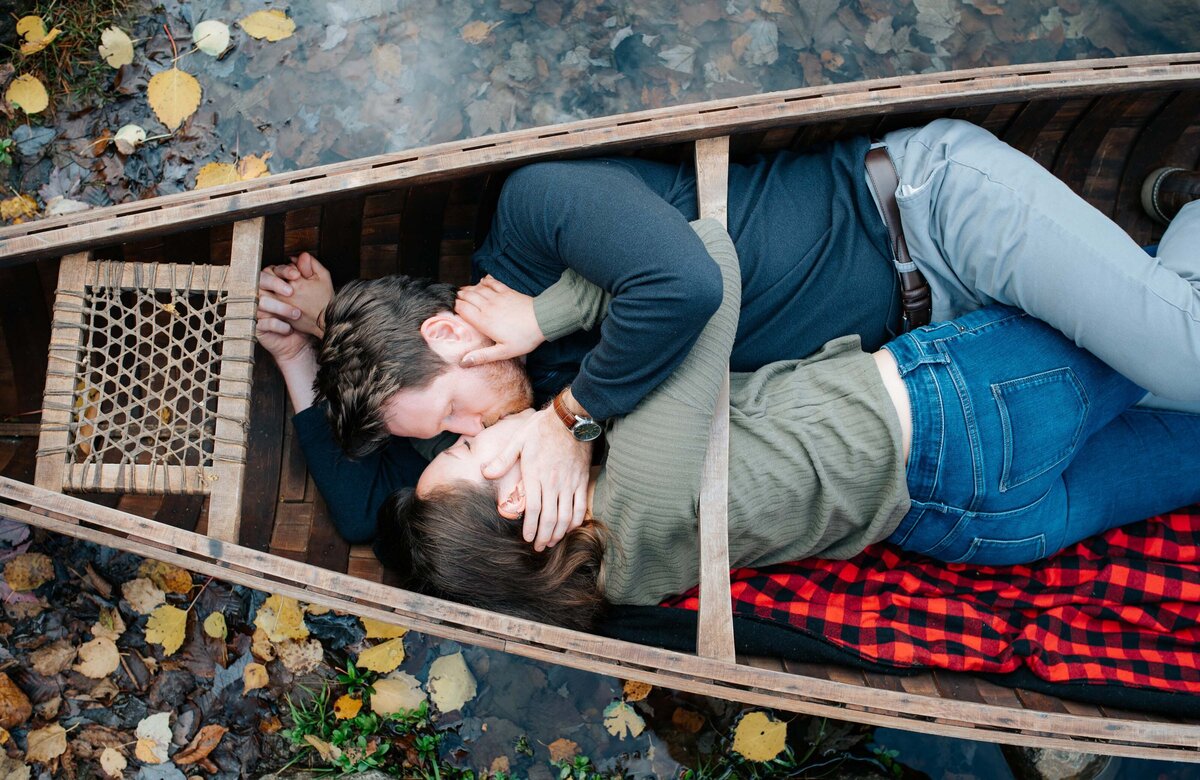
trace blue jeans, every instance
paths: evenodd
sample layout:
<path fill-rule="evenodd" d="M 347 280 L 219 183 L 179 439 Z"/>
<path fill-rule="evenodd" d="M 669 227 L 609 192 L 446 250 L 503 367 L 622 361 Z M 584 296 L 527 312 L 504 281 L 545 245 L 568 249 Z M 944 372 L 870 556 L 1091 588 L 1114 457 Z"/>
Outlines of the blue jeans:
<path fill-rule="evenodd" d="M 1200 500 L 1200 415 L 1131 407 L 1145 392 L 1046 324 L 1016 309 L 994 306 L 906 334 L 885 347 L 895 357 L 912 402 L 913 439 L 906 473 L 912 506 L 889 540 L 906 549 L 946 561 L 1000 565 L 1024 563 L 1043 558 L 1077 541 L 1109 529 Z"/>

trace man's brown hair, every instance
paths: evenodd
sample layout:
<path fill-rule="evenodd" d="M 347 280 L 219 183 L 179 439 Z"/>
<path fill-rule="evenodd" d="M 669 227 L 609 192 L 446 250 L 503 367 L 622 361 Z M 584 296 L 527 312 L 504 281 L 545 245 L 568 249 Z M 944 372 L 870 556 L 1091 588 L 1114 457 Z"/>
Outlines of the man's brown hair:
<path fill-rule="evenodd" d="M 388 434 L 382 414 L 383 403 L 399 390 L 424 388 L 450 366 L 429 347 L 421 333 L 421 325 L 433 315 L 454 310 L 456 288 L 451 285 L 413 277 L 399 275 L 373 280 L 352 280 L 333 297 L 324 313 L 325 332 L 318 355 L 319 365 L 315 382 L 318 398 L 328 401 L 328 417 L 335 437 L 345 451 L 353 456 L 364 456 L 384 442 Z"/>
<path fill-rule="evenodd" d="M 603 583 L 604 527 L 591 521 L 569 532 L 556 546 L 537 553 L 521 536 L 522 523 L 499 516 L 493 484 L 460 482 L 435 489 L 422 499 L 411 489 L 399 490 L 379 510 L 376 551 L 384 565 L 411 579 L 410 583 L 432 594 L 458 602 L 541 622 L 583 630 L 590 629 L 604 610 Z"/>

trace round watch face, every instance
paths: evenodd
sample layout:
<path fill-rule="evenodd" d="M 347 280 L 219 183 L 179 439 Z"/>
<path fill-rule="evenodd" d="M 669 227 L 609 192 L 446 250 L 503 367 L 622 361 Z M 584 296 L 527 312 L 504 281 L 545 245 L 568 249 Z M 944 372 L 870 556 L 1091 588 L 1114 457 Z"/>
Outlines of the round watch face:
<path fill-rule="evenodd" d="M 572 433 L 577 440 L 585 442 L 592 441 L 599 437 L 602 431 L 601 425 L 591 419 L 579 419 L 572 428 Z"/>

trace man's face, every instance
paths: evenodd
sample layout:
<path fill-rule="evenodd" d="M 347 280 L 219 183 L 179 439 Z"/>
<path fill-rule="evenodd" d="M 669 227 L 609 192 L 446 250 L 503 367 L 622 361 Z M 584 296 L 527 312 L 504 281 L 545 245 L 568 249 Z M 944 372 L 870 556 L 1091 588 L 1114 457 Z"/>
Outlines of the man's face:
<path fill-rule="evenodd" d="M 402 390 L 392 395 L 384 404 L 382 412 L 388 431 L 393 435 L 424 439 L 433 437 L 444 431 L 474 436 L 504 416 L 531 407 L 532 389 L 520 361 L 510 360 L 468 368 L 450 364 L 425 388 Z"/>

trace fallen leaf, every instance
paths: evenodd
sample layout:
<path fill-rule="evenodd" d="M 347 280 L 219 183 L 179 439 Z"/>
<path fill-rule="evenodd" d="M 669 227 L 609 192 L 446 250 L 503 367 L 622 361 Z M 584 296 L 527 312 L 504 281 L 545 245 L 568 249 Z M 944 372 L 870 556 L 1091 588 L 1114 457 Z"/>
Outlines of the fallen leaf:
<path fill-rule="evenodd" d="M 735 728 L 733 746 L 733 750 L 748 760 L 762 762 L 773 760 L 786 746 L 787 724 L 781 721 L 777 721 L 767 713 L 762 711 L 751 711 L 742 717 Z"/>
<path fill-rule="evenodd" d="M 38 208 L 36 200 L 29 195 L 19 194 L 0 201 L 0 218 L 18 224 L 38 214 Z"/>
<path fill-rule="evenodd" d="M 560 738 L 555 740 L 547 745 L 552 763 L 558 763 L 564 761 L 571 761 L 579 752 L 579 747 L 577 743 L 565 738 Z"/>
<path fill-rule="evenodd" d="M 623 691 L 625 700 L 629 702 L 635 702 L 645 700 L 653 688 L 650 684 L 639 681 L 629 680 L 624 683 Z"/>
<path fill-rule="evenodd" d="M 30 780 L 31 776 L 31 768 L 22 761 L 0 754 L 0 780 Z"/>
<path fill-rule="evenodd" d="M 427 698 L 417 678 L 405 672 L 395 672 L 389 677 L 376 680 L 372 685 L 375 692 L 370 695 L 370 708 L 376 714 L 386 716 L 397 712 L 414 710 Z"/>
<path fill-rule="evenodd" d="M 466 665 L 463 655 L 459 653 L 440 657 L 431 664 L 427 687 L 433 702 L 441 712 L 446 713 L 460 709 L 464 704 L 474 698 L 477 692 L 476 682 Z"/>
<path fill-rule="evenodd" d="M 8 677 L 7 673 L 0 672 L 0 728 L 11 729 L 24 725 L 32 715 L 32 705 L 27 695 Z"/>
<path fill-rule="evenodd" d="M 20 53 L 27 56 L 41 51 L 55 39 L 63 31 L 56 27 L 47 32 L 44 21 L 41 17 L 34 15 L 29 15 L 18 20 L 15 29 L 16 33 L 25 39 L 20 46 Z"/>
<path fill-rule="evenodd" d="M 403 638 L 396 638 L 387 641 L 363 651 L 356 660 L 356 666 L 361 669 L 368 669 L 383 674 L 391 672 L 402 663 L 405 657 Z"/>
<path fill-rule="evenodd" d="M 170 712 L 162 712 L 145 717 L 139 722 L 135 732 L 137 740 L 135 754 L 138 759 L 146 763 L 162 763 L 167 760 L 169 747 L 172 737 L 170 725 Z"/>
<path fill-rule="evenodd" d="M 47 201 L 44 216 L 49 217 L 75 213 L 88 210 L 92 207 L 87 203 L 75 200 L 65 198 L 62 196 L 57 195 L 52 197 Z"/>
<path fill-rule="evenodd" d="M 282 722 L 278 716 L 270 715 L 259 720 L 258 725 L 258 731 L 263 734 L 272 734 L 276 733 L 282 729 Z"/>
<path fill-rule="evenodd" d="M 171 605 L 164 604 L 158 607 L 152 612 L 146 625 L 145 634 L 145 641 L 161 645 L 165 655 L 171 655 L 177 651 L 186 638 L 187 612 Z"/>
<path fill-rule="evenodd" d="M 243 18 L 238 22 L 245 32 L 254 38 L 275 42 L 292 36 L 295 30 L 295 22 L 287 16 L 285 12 L 275 9 L 254 12 Z"/>
<path fill-rule="evenodd" d="M 26 762 L 36 762 L 47 763 L 62 755 L 67 749 L 67 732 L 61 725 L 53 724 L 29 732 L 27 736 L 27 748 L 25 758 Z"/>
<path fill-rule="evenodd" d="M 626 702 L 621 699 L 610 704 L 603 712 L 605 729 L 612 735 L 623 740 L 628 736 L 635 738 L 641 734 L 645 726 L 644 719 Z"/>
<path fill-rule="evenodd" d="M 200 52 L 218 58 L 228 48 L 230 41 L 230 30 L 227 24 L 217 20 L 205 20 L 196 25 L 192 33 L 193 43 Z"/>
<path fill-rule="evenodd" d="M 336 719 L 344 720 L 356 717 L 362 708 L 362 700 L 360 697 L 344 694 L 335 701 L 333 707 L 333 712 Z"/>
<path fill-rule="evenodd" d="M 44 647 L 30 654 L 30 662 L 32 667 L 37 674 L 47 677 L 55 676 L 69 668 L 76 656 L 76 649 L 68 640 L 58 640 L 52 644 Z"/>
<path fill-rule="evenodd" d="M 304 613 L 298 600 L 271 594 L 257 611 L 254 624 L 265 631 L 272 642 L 281 642 L 287 639 L 303 639 L 308 638 L 309 632 L 303 621 Z"/>
<path fill-rule="evenodd" d="M 475 20 L 467 24 L 461 29 L 460 34 L 461 38 L 466 42 L 473 45 L 478 45 L 484 42 L 491 34 L 494 29 L 502 24 L 502 22 L 492 22 L 490 23 L 479 20 Z"/>
<path fill-rule="evenodd" d="M 155 114 L 169 130 L 174 131 L 199 107 L 202 92 L 199 82 L 191 75 L 175 67 L 155 74 L 150 80 L 147 87 L 147 98 Z"/>
<path fill-rule="evenodd" d="M 327 606 L 319 604 L 314 604 L 310 603 L 304 605 L 304 611 L 306 615 L 319 616 L 329 613 L 332 610 Z M 262 156 L 264 160 L 271 155 L 269 152 Z"/>
<path fill-rule="evenodd" d="M 91 628 L 92 636 L 96 638 L 106 638 L 117 641 L 127 628 L 118 610 L 114 608 L 105 607 L 101 609 L 97 621 Z"/>
<path fill-rule="evenodd" d="M 113 640 L 106 638 L 96 638 L 84 644 L 79 648 L 78 655 L 81 663 L 74 666 L 74 670 L 92 679 L 103 679 L 117 669 L 120 664 L 120 655 L 117 647 Z"/>
<path fill-rule="evenodd" d="M 176 765 L 184 765 L 198 762 L 206 758 L 218 745 L 223 737 L 229 731 L 226 727 L 214 724 L 203 726 L 187 746 L 176 754 L 172 759 Z"/>
<path fill-rule="evenodd" d="M 683 708 L 677 707 L 672 715 L 672 723 L 682 731 L 694 734 L 699 732 L 704 726 L 704 718 L 698 713 Z"/>
<path fill-rule="evenodd" d="M 203 623 L 203 629 L 206 635 L 212 638 L 220 640 L 226 639 L 228 632 L 226 620 L 224 614 L 220 612 L 214 612 L 209 614 Z"/>
<path fill-rule="evenodd" d="M 269 175 L 269 170 L 266 162 L 270 157 L 272 153 L 269 151 L 260 156 L 249 155 L 239 160 L 236 166 L 236 171 L 240 180 L 248 180 Z"/>
<path fill-rule="evenodd" d="M 127 761 L 124 755 L 118 750 L 112 747 L 107 747 L 102 752 L 100 758 L 100 764 L 102 769 L 109 777 L 120 778 L 127 766 Z"/>
<path fill-rule="evenodd" d="M 261 661 L 266 662 L 272 661 L 276 658 L 277 654 L 275 646 L 270 640 L 266 632 L 261 628 L 256 628 L 252 636 L 251 649 L 253 656 Z"/>
<path fill-rule="evenodd" d="M 9 587 L 14 591 L 32 591 L 54 578 L 53 560 L 43 553 L 22 553 L 8 561 L 4 569 L 4 577 Z"/>
<path fill-rule="evenodd" d="M 8 730 L 0 727 L 0 745 L 4 745 L 8 743 L 11 737 L 11 736 Z"/>
<path fill-rule="evenodd" d="M 342 751 L 337 747 L 311 734 L 304 734 L 304 740 L 315 749 L 324 761 L 331 763 L 342 755 Z"/>
<path fill-rule="evenodd" d="M 103 31 L 99 48 L 99 52 L 109 66 L 113 68 L 119 68 L 132 62 L 134 57 L 133 43 L 128 34 L 116 26 L 111 26 Z"/>
<path fill-rule="evenodd" d="M 248 693 L 249 691 L 265 687 L 269 682 L 269 677 L 265 666 L 258 663 L 250 663 L 246 665 L 243 674 L 243 694 Z"/>
<path fill-rule="evenodd" d="M 122 585 L 122 596 L 138 614 L 150 614 L 156 607 L 165 603 L 165 593 L 148 579 L 140 577 L 127 582 Z"/>
<path fill-rule="evenodd" d="M 186 594 L 190 592 L 193 586 L 192 575 L 180 567 L 167 563 L 147 558 L 140 566 L 138 572 L 139 576 L 150 579 L 156 586 L 167 593 Z"/>
<path fill-rule="evenodd" d="M 402 637 L 407 633 L 407 629 L 400 626 L 368 618 L 360 618 L 365 631 L 366 638 L 387 639 Z"/>

